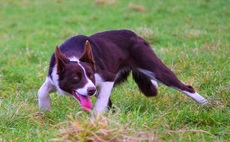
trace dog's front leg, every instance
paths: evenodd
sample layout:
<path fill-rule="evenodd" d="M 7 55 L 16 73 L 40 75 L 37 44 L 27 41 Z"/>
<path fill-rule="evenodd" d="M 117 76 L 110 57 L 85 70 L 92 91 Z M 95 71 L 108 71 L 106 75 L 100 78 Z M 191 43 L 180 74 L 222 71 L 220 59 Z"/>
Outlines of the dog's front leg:
<path fill-rule="evenodd" d="M 55 90 L 55 88 L 51 83 L 49 79 L 50 78 L 46 78 L 45 82 L 43 84 L 40 88 L 38 92 L 38 104 L 40 109 L 43 110 L 50 110 L 51 106 L 50 101 L 49 93 Z"/>
<path fill-rule="evenodd" d="M 103 82 L 100 87 L 100 91 L 97 97 L 97 98 L 93 111 L 94 114 L 102 113 L 108 110 L 107 105 L 108 107 L 108 103 L 110 96 L 114 83 L 115 82 Z"/>

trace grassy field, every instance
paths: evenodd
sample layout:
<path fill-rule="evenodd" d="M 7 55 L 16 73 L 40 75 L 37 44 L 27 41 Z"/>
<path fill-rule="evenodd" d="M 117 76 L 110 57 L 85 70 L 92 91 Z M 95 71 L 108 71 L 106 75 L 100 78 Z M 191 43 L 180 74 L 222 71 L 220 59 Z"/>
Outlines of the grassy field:
<path fill-rule="evenodd" d="M 9 0 L 2 0 L 0 6 L 0 142 L 17 141 L 21 142 L 30 141 L 120 141 L 200 141 L 204 142 L 217 141 L 230 141 L 230 0 L 195 0 L 191 1 L 179 0 L 162 1 L 152 0 L 133 0 L 129 2 L 124 0 L 70 0 L 66 1 L 62 0 L 23 0 L 19 1 Z M 112 97 L 115 107 L 115 113 L 109 113 L 90 122 L 90 114 L 82 111 L 76 101 L 69 97 L 59 96 L 55 93 L 51 94 L 52 108 L 51 112 L 39 112 L 37 101 L 37 92 L 47 73 L 49 59 L 54 50 L 55 46 L 61 44 L 66 38 L 78 34 L 90 35 L 96 32 L 113 29 L 131 29 L 149 41 L 157 55 L 161 58 L 166 65 L 174 71 L 182 81 L 193 86 L 199 92 L 213 103 L 211 108 L 204 108 L 189 98 L 179 92 L 160 85 L 158 96 L 154 98 L 144 98 L 130 77 L 128 82 L 118 87 L 113 90 Z"/>

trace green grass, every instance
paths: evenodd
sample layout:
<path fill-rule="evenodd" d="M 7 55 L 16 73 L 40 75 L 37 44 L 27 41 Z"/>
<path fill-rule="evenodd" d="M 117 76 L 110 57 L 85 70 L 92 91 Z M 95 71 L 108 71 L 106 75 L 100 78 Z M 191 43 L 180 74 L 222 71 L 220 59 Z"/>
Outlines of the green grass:
<path fill-rule="evenodd" d="M 230 40 L 230 0 L 195 0 L 191 1 L 175 0 L 168 1 L 146 0 L 134 0 L 130 2 L 123 0 L 118 1 L 112 0 L 87 0 L 83 1 L 77 0 L 58 0 L 48 1 L 23 0 L 19 1 L 5 0 L 0 3 L 0 102 L 0 141 L 65 141 L 63 137 L 71 134 L 80 136 L 76 139 L 84 141 L 87 137 L 95 140 L 92 131 L 97 131 L 96 136 L 102 139 L 117 137 L 114 141 L 124 139 L 123 134 L 135 139 L 125 139 L 130 142 L 138 138 L 148 142 L 152 140 L 159 141 L 230 141 L 230 135 Z M 212 108 L 206 109 L 184 95 L 176 91 L 160 85 L 158 97 L 154 98 L 145 98 L 138 90 L 131 78 L 125 84 L 114 89 L 112 95 L 112 99 L 116 107 L 116 113 L 105 115 L 106 125 L 101 125 L 101 120 L 95 121 L 95 126 L 89 121 L 90 114 L 82 111 L 74 99 L 68 97 L 58 96 L 54 92 L 51 96 L 52 102 L 52 111 L 43 113 L 39 111 L 37 103 L 37 91 L 43 82 L 47 73 L 49 60 L 55 46 L 60 44 L 67 38 L 76 34 L 90 35 L 96 32 L 113 29 L 130 29 L 144 37 L 152 46 L 157 55 L 162 59 L 164 63 L 174 71 L 183 82 L 193 85 L 197 90 L 212 102 Z M 75 128 L 75 123 L 79 124 L 78 129 L 84 127 L 78 131 L 72 131 L 71 127 Z M 138 8 L 143 10 L 137 12 Z"/>

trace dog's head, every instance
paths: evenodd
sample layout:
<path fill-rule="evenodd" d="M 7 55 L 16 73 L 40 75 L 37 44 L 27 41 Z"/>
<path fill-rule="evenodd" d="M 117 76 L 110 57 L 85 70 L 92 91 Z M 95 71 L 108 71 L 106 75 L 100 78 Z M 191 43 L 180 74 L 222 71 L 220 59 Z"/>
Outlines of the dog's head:
<path fill-rule="evenodd" d="M 56 47 L 55 54 L 56 63 L 57 67 L 57 73 L 59 77 L 58 84 L 59 82 L 59 87 L 64 91 L 68 93 L 77 100 L 82 107 L 84 111 L 91 110 L 92 108 L 92 103 L 90 99 L 90 96 L 94 95 L 96 93 L 95 80 L 94 73 L 96 69 L 95 63 L 90 44 L 87 40 L 86 42 L 84 51 L 79 59 L 73 61 L 68 58 L 62 53 L 58 47 Z"/>

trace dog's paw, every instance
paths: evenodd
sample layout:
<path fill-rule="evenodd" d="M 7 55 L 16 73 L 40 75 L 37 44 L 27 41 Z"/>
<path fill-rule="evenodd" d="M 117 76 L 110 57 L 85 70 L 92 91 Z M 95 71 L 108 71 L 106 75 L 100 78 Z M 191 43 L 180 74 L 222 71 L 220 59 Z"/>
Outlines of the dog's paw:
<path fill-rule="evenodd" d="M 212 103 L 207 100 L 208 99 L 204 99 L 200 102 L 203 106 L 203 107 L 207 108 L 211 108 L 212 107 Z"/>
<path fill-rule="evenodd" d="M 44 101 L 40 100 L 38 101 L 39 109 L 42 111 L 47 111 L 51 110 L 51 108 L 50 101 L 48 100 L 42 100 Z"/>
<path fill-rule="evenodd" d="M 52 109 L 49 107 L 39 107 L 40 111 L 50 111 Z"/>
<path fill-rule="evenodd" d="M 40 111 L 50 111 L 51 109 L 51 107 L 49 106 L 39 106 Z"/>

